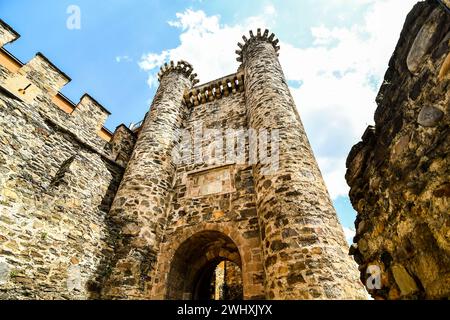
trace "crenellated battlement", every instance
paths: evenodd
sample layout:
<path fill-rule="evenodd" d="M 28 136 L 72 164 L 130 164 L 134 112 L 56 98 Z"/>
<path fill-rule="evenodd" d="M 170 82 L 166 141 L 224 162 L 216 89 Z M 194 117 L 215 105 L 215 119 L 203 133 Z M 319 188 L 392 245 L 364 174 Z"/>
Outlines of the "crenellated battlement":
<path fill-rule="evenodd" d="M 45 120 L 58 127 L 60 131 L 71 134 L 74 140 L 82 144 L 90 150 L 94 150 L 103 157 L 115 162 L 121 166 L 125 166 L 135 141 L 135 133 L 123 129 L 124 125 L 118 126 L 113 134 L 103 125 L 111 113 L 93 97 L 86 93 L 81 97 L 78 103 L 73 102 L 59 91 L 71 81 L 70 77 L 62 71 L 39 51 L 28 63 L 23 63 L 4 48 L 2 46 L 20 37 L 12 28 L 0 19 L 0 87 L 7 97 L 14 99 L 22 108 L 24 113 L 30 114 L 36 112 Z"/>
<path fill-rule="evenodd" d="M 3 21 L 0 18 L 0 47 L 2 47 L 6 44 L 14 41 L 20 37 L 20 35 L 7 24 Z"/>
<path fill-rule="evenodd" d="M 16 98 L 25 103 L 34 103 L 43 99 L 51 101 L 53 105 L 57 107 L 67 115 L 67 119 L 72 123 L 80 127 L 78 131 L 84 131 L 93 138 L 100 138 L 104 141 L 112 141 L 113 135 L 104 125 L 108 117 L 111 113 L 103 106 L 88 94 L 84 94 L 76 105 L 59 91 L 72 80 L 70 77 L 62 71 L 43 54 L 39 52 L 27 63 L 23 63 L 4 48 L 3 46 L 14 41 L 21 36 L 6 23 L 0 19 L 0 67 L 2 67 L 0 77 L 0 86 Z"/>
<path fill-rule="evenodd" d="M 269 30 L 267 29 L 266 28 L 263 34 L 261 34 L 261 29 L 259 28 L 258 27 L 256 37 L 251 29 L 249 32 L 250 37 L 248 39 L 244 34 L 242 37 L 244 44 L 240 43 L 238 43 L 238 47 L 241 49 L 235 51 L 238 56 L 237 61 L 239 62 L 243 62 L 243 57 L 244 53 L 250 44 L 256 41 L 264 41 L 268 42 L 272 44 L 276 52 L 280 51 L 280 46 L 278 45 L 279 41 L 280 40 L 276 39 L 274 33 L 269 34 Z"/>
<path fill-rule="evenodd" d="M 184 102 L 188 107 L 195 106 L 212 101 L 223 98 L 235 93 L 244 91 L 244 72 L 238 72 L 238 73 L 229 75 L 225 77 L 220 78 L 199 86 L 195 87 L 188 92 L 184 96 Z"/>
<path fill-rule="evenodd" d="M 175 71 L 183 74 L 187 77 L 192 81 L 192 86 L 200 82 L 197 78 L 196 80 L 197 74 L 195 73 L 191 73 L 193 72 L 193 68 L 191 64 L 185 61 L 182 60 L 178 61 L 176 65 L 175 64 L 173 60 L 168 63 L 166 63 L 160 68 L 160 72 L 158 74 L 158 80 L 161 81 L 161 78 L 166 74 L 172 71 Z"/>
<path fill-rule="evenodd" d="M 71 78 L 69 77 L 57 67 L 48 59 L 42 53 L 38 52 L 30 61 L 21 67 L 18 73 L 26 78 L 38 87 L 41 91 L 46 92 L 52 96 L 55 96 L 65 85 L 71 81 Z"/>

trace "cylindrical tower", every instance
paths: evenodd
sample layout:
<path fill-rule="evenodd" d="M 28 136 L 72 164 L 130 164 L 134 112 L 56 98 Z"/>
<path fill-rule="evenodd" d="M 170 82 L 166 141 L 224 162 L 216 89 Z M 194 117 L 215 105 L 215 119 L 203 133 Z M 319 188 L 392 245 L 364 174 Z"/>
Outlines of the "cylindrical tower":
<path fill-rule="evenodd" d="M 176 167 L 171 156 L 183 118 L 187 109 L 182 103 L 184 93 L 196 83 L 196 74 L 191 74 L 193 66 L 181 60 L 176 66 L 173 62 L 162 67 L 159 76 L 160 83 L 149 112 L 144 121 L 136 144 L 110 211 L 110 216 L 112 220 L 119 228 L 118 242 L 111 266 L 111 273 L 105 281 L 103 296 L 109 298 L 144 298 L 148 290 L 148 286 L 155 261 L 159 244 L 165 223 L 166 213 L 170 200 L 171 188 Z"/>
<path fill-rule="evenodd" d="M 247 112 L 249 127 L 259 132 L 279 130 L 279 161 L 277 170 L 269 168 L 274 163 L 265 163 L 260 159 L 253 167 L 253 171 L 257 196 L 257 207 L 263 248 L 266 277 L 266 294 L 268 299 L 345 299 L 366 298 L 366 293 L 359 279 L 357 267 L 348 254 L 348 248 L 342 228 L 339 222 L 291 95 L 278 58 L 278 41 L 266 29 L 263 35 L 259 28 L 256 35 L 250 30 L 250 39 L 243 36 L 244 44 L 238 44 L 241 50 L 236 51 L 245 73 L 245 91 Z M 277 153 L 272 149 L 272 155 Z"/>

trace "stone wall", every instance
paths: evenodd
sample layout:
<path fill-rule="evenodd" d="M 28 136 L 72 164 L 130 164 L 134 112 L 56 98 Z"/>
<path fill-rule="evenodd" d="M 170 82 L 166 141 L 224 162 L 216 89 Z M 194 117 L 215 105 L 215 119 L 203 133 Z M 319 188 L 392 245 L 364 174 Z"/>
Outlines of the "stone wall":
<path fill-rule="evenodd" d="M 355 226 L 357 230 L 351 252 L 359 265 L 363 282 L 381 272 L 381 287 L 373 287 L 376 282 L 370 283 L 372 296 L 381 299 L 437 299 L 450 297 L 450 144 L 450 73 L 450 11 L 435 0 L 417 3 L 408 16 L 384 80 L 377 98 L 378 107 L 375 113 L 375 127 L 368 127 L 361 142 L 354 146 L 348 158 L 346 179 L 351 187 L 350 196 L 352 203 L 358 214 Z"/>
<path fill-rule="evenodd" d="M 85 299 L 98 296 L 98 285 L 107 269 L 109 259 L 113 250 L 116 232 L 107 215 L 116 190 L 120 182 L 129 153 L 129 145 L 134 138 L 132 133 L 113 136 L 116 153 L 122 152 L 122 162 L 116 162 L 112 144 L 101 139 L 98 134 L 108 113 L 101 105 L 88 95 L 84 96 L 71 115 L 53 103 L 59 89 L 70 79 L 40 53 L 15 73 L 0 64 L 0 299 Z M 2 36 L 9 30 L 0 20 L 0 36 L 3 44 L 15 38 Z"/>

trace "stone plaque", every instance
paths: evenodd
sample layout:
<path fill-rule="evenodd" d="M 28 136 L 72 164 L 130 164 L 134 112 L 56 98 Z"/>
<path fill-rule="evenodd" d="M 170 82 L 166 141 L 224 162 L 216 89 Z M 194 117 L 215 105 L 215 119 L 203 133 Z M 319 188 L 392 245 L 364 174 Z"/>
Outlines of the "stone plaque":
<path fill-rule="evenodd" d="M 205 196 L 214 194 L 218 194 L 229 193 L 234 191 L 234 185 L 232 177 L 232 166 L 226 166 L 207 170 L 198 172 L 193 172 L 188 174 L 187 179 L 187 195 L 192 198 Z"/>

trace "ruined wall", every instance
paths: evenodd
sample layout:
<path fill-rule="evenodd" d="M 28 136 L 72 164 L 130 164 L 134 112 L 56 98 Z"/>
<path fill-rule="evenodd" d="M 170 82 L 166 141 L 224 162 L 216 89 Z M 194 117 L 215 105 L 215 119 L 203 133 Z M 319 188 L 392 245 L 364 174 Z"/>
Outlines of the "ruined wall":
<path fill-rule="evenodd" d="M 450 73 L 450 56 L 449 52 L 450 32 L 450 10 L 437 2 L 429 0 L 417 4 L 408 16 L 377 99 L 378 108 L 375 113 L 375 127 L 368 127 L 361 142 L 354 146 L 347 160 L 347 181 L 351 187 L 350 196 L 352 203 L 358 214 L 355 226 L 357 230 L 351 252 L 359 265 L 363 282 L 371 275 L 366 273 L 369 266 L 378 266 L 381 271 L 381 287 L 370 291 L 373 297 L 383 299 L 414 299 L 418 298 L 435 299 L 450 297 L 450 145 Z"/>
<path fill-rule="evenodd" d="M 98 296 L 98 283 L 106 269 L 114 244 L 114 228 L 107 218 L 108 211 L 124 170 L 123 163 L 116 163 L 112 151 L 112 145 L 99 137 L 98 133 L 108 113 L 101 105 L 88 95 L 84 95 L 72 113 L 68 113 L 56 105 L 54 100 L 60 88 L 70 79 L 46 59 L 41 53 L 14 72 L 0 64 L 0 299 L 83 299 Z M 0 20 L 0 43 L 4 44 L 18 37 L 4 37 L 12 29 Z M 126 146 L 134 140 L 130 133 L 128 137 L 116 138 L 115 150 L 127 150 Z"/>

